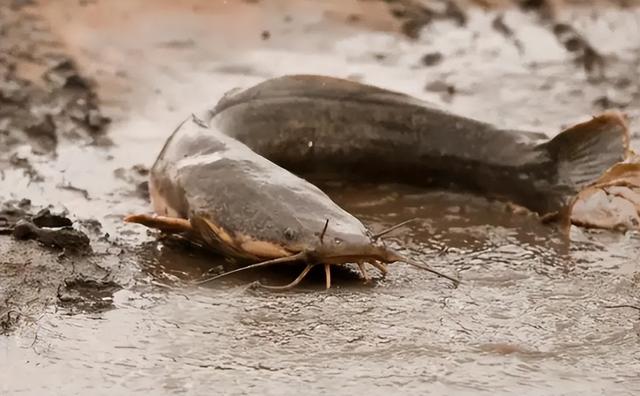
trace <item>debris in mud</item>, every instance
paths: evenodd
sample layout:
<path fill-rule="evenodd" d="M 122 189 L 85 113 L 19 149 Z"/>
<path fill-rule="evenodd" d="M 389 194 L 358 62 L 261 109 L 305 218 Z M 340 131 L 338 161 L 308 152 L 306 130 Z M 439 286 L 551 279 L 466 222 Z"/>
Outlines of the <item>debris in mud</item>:
<path fill-rule="evenodd" d="M 26 219 L 41 227 L 62 227 L 71 225 L 71 221 L 64 214 L 53 214 L 49 208 L 42 209 L 34 215 L 32 215 L 34 209 L 30 200 L 28 199 L 23 199 L 19 201 L 14 200 L 5 202 L 0 207 L 0 226 L 12 227 L 20 220 Z"/>
<path fill-rule="evenodd" d="M 624 231 L 634 229 L 640 229 L 640 163 L 621 163 L 616 165 L 608 171 L 593 185 L 580 192 L 573 203 L 571 210 L 571 223 L 584 227 L 603 228 Z"/>
<path fill-rule="evenodd" d="M 432 52 L 424 55 L 421 59 L 422 64 L 425 66 L 434 66 L 441 63 L 443 59 L 443 57 L 442 53 L 438 52 Z"/>
<path fill-rule="evenodd" d="M 43 154 L 55 150 L 58 143 L 56 132 L 56 127 L 53 121 L 53 117 L 49 114 L 45 114 L 42 118 L 33 120 L 31 124 L 25 126 L 24 132 L 32 141 L 36 142 L 39 147 L 40 145 L 40 150 L 34 150 L 38 153 Z"/>
<path fill-rule="evenodd" d="M 431 92 L 439 93 L 443 101 L 447 102 L 451 101 L 454 95 L 458 92 L 456 88 L 452 85 L 440 80 L 438 80 L 427 83 L 424 89 Z"/>
<path fill-rule="evenodd" d="M 26 158 L 21 157 L 18 153 L 13 153 L 10 157 L 8 161 L 11 166 L 18 169 L 22 169 L 26 177 L 32 182 L 38 182 L 43 181 L 43 177 L 39 173 L 33 166 L 30 161 Z"/>
<path fill-rule="evenodd" d="M 147 200 L 149 197 L 149 190 L 148 181 L 149 169 L 143 165 L 137 164 L 129 169 L 121 168 L 114 170 L 114 175 L 118 178 L 126 182 L 134 185 L 135 189 L 132 193 L 132 195 Z"/>
<path fill-rule="evenodd" d="M 628 308 L 633 309 L 639 311 L 640 311 L 640 306 L 638 305 L 624 304 L 621 304 L 617 305 L 608 305 L 603 307 L 609 309 Z"/>
<path fill-rule="evenodd" d="M 564 23 L 556 23 L 553 27 L 553 32 L 560 43 L 570 52 L 576 54 L 575 62 L 582 65 L 587 75 L 591 80 L 598 81 L 604 78 L 605 61 L 603 56 L 571 25 Z"/>
<path fill-rule="evenodd" d="M 415 0 L 383 0 L 388 4 L 391 14 L 402 22 L 401 30 L 408 38 L 417 39 L 422 28 L 437 20 L 450 20 L 461 26 L 466 24 L 467 20 L 466 14 L 454 0 L 445 0 L 437 2 L 429 2 L 428 4 Z"/>
<path fill-rule="evenodd" d="M 26 220 L 19 220 L 14 227 L 13 232 L 14 239 L 25 240 L 34 239 L 46 246 L 63 249 L 67 252 L 85 252 L 90 251 L 90 239 L 82 232 L 69 227 L 65 227 L 57 229 L 48 229 L 43 227 L 39 227 L 33 223 Z"/>
<path fill-rule="evenodd" d="M 542 20 L 548 20 L 553 18 L 556 12 L 555 7 L 555 2 L 551 0 L 520 0 L 516 2 L 520 7 L 522 9 L 526 11 L 531 11 L 535 12 L 539 15 Z"/>
<path fill-rule="evenodd" d="M 388 56 L 387 54 L 381 53 L 376 53 L 372 55 L 376 60 L 381 61 L 385 60 Z"/>
<path fill-rule="evenodd" d="M 449 94 L 455 94 L 456 91 L 454 86 L 445 82 L 438 80 L 426 84 L 428 85 L 425 86 L 425 90 L 435 92 L 445 92 Z"/>
<path fill-rule="evenodd" d="M 618 230 L 637 229 L 640 225 L 640 217 L 638 214 L 638 208 L 640 208 L 640 190 L 635 191 L 626 187 L 594 189 L 584 192 L 581 196 L 579 201 L 574 205 L 572 213 L 572 222 L 583 227 L 592 227 Z"/>
<path fill-rule="evenodd" d="M 86 79 L 80 76 L 74 65 L 70 59 L 65 59 L 48 70 L 44 75 L 44 79 L 59 88 L 68 88 L 89 89 L 90 85 Z"/>
<path fill-rule="evenodd" d="M 350 23 L 357 23 L 361 21 L 362 20 L 362 16 L 357 14 L 349 14 L 347 17 L 347 21 Z"/>
<path fill-rule="evenodd" d="M 0 312 L 0 335 L 5 335 L 9 334 L 12 329 L 15 328 L 20 318 L 21 314 L 17 311 L 8 307 L 1 309 Z"/>
<path fill-rule="evenodd" d="M 23 199 L 19 201 L 10 201 L 4 202 L 0 208 L 0 230 L 5 230 L 5 232 L 0 232 L 1 233 L 12 233 L 14 225 L 21 219 L 29 216 L 29 212 L 31 209 L 31 201 L 28 199 Z"/>
<path fill-rule="evenodd" d="M 91 198 L 87 190 L 82 188 L 76 187 L 69 183 L 65 183 L 67 184 L 60 184 L 55 187 L 66 190 L 73 191 L 79 193 L 87 200 L 91 200 Z"/>
<path fill-rule="evenodd" d="M 78 226 L 82 229 L 87 233 L 95 236 L 102 235 L 102 225 L 99 220 L 93 219 L 84 219 L 78 221 Z"/>
<path fill-rule="evenodd" d="M 629 95 L 620 88 L 616 88 L 615 90 L 597 98 L 593 101 L 593 105 L 602 110 L 613 109 L 624 109 L 628 107 L 633 100 L 632 95 Z"/>
<path fill-rule="evenodd" d="M 103 312 L 113 308 L 113 294 L 123 288 L 112 280 L 101 280 L 91 279 L 80 275 L 70 279 L 65 279 L 64 284 L 59 286 L 57 296 L 60 305 L 64 307 L 85 312 Z"/>
<path fill-rule="evenodd" d="M 267 40 L 271 37 L 271 33 L 267 30 L 264 30 L 261 34 L 262 41 L 263 40 Z"/>
<path fill-rule="evenodd" d="M 508 26 L 504 20 L 504 14 L 500 14 L 495 18 L 492 23 L 492 27 L 498 32 L 503 35 L 506 39 L 511 41 L 521 55 L 524 54 L 524 48 L 521 41 L 517 38 L 513 30 Z"/>

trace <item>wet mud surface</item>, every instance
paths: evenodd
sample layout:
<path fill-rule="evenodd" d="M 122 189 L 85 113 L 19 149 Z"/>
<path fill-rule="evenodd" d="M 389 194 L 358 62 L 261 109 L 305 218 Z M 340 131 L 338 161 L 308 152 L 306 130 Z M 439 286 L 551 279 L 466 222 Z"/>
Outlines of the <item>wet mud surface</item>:
<path fill-rule="evenodd" d="M 321 188 L 375 231 L 415 216 L 420 220 L 391 234 L 386 240 L 405 254 L 465 280 L 459 288 L 403 264 L 392 264 L 389 275 L 364 285 L 354 268 L 334 271 L 333 288 L 325 292 L 322 271 L 313 272 L 299 289 L 284 294 L 247 290 L 248 282 L 288 283 L 299 271 L 290 267 L 246 273 L 197 288 L 189 282 L 221 271 L 228 264 L 181 241 L 159 240 L 144 228 L 121 223 L 124 215 L 149 211 L 146 180 L 148 169 L 172 129 L 190 113 L 212 105 L 228 90 L 287 73 L 316 73 L 345 77 L 412 94 L 455 112 L 507 127 L 540 131 L 552 136 L 566 126 L 609 108 L 623 110 L 629 118 L 633 148 L 640 148 L 640 10 L 599 5 L 588 9 L 564 4 L 542 9 L 455 7 L 436 1 L 429 12 L 413 2 L 339 1 L 183 2 L 137 0 L 132 2 L 14 2 L 0 11 L 0 143 L 5 149 L 0 154 L 0 347 L 0 394 L 236 394 L 351 393 L 388 394 L 636 394 L 640 389 L 640 312 L 633 307 L 607 308 L 615 305 L 640 305 L 639 234 L 571 228 L 571 244 L 561 232 L 526 213 L 516 213 L 507 204 L 460 192 L 421 189 L 399 185 L 347 184 L 338 180 L 322 181 Z"/>

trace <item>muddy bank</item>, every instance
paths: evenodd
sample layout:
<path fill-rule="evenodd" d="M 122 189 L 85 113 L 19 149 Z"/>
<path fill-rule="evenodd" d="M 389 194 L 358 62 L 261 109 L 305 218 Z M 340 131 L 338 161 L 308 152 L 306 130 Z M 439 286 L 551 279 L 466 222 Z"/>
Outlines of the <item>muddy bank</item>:
<path fill-rule="evenodd" d="M 271 284 L 288 283 L 299 269 L 249 273 L 196 289 L 189 282 L 222 270 L 225 262 L 178 242 L 162 243 L 144 229 L 121 224 L 123 215 L 148 211 L 145 174 L 171 130 L 186 114 L 214 104 L 225 91 L 286 73 L 320 73 L 356 79 L 414 95 L 453 111 L 504 127 L 537 130 L 549 136 L 606 108 L 622 109 L 629 115 L 633 147 L 639 148 L 640 91 L 635 78 L 640 62 L 638 10 L 607 8 L 594 13 L 585 8 L 561 8 L 555 23 L 568 23 L 588 45 L 540 18 L 538 11 L 464 9 L 465 24 L 450 18 L 433 19 L 411 39 L 401 31 L 402 19 L 390 13 L 387 2 L 232 2 L 137 2 L 47 2 L 1 12 L 2 17 L 25 25 L 5 31 L 0 45 L 28 45 L 31 31 L 45 54 L 28 63 L 34 94 L 25 101 L 47 107 L 55 125 L 55 142 L 27 132 L 20 122 L 40 115 L 9 112 L 11 147 L 1 166 L 0 201 L 31 200 L 31 207 L 0 225 L 6 228 L 52 204 L 51 213 L 61 213 L 90 239 L 91 252 L 71 253 L 35 240 L 18 241 L 4 231 L 0 236 L 1 286 L 0 312 L 11 335 L 0 337 L 0 391 L 7 393 L 164 394 L 209 392 L 279 394 L 312 389 L 318 393 L 354 393 L 387 394 L 391 391 L 420 394 L 561 394 L 634 393 L 638 388 L 638 313 L 632 308 L 604 308 L 608 305 L 636 305 L 640 299 L 637 262 L 640 252 L 638 233 L 611 233 L 573 228 L 571 245 L 554 229 L 525 214 L 517 216 L 502 203 L 467 194 L 425 190 L 399 185 L 353 185 L 330 179 L 320 187 L 376 231 L 413 216 L 422 219 L 390 236 L 392 246 L 441 270 L 459 274 L 466 284 L 458 289 L 404 265 L 393 266 L 389 275 L 364 286 L 354 268 L 334 273 L 334 290 L 323 292 L 323 273 L 316 272 L 295 292 L 275 295 L 244 290 L 253 279 Z M 90 88 L 58 88 L 43 77 L 59 63 L 47 63 L 51 54 L 64 54 Z M 602 74 L 589 72 L 580 58 L 590 46 L 606 61 Z M 112 122 L 95 132 L 85 115 L 96 106 Z M 91 106 L 79 108 L 82 116 L 74 117 L 76 105 L 59 106 L 59 97 L 85 99 Z"/>
<path fill-rule="evenodd" d="M 33 325 L 49 305 L 61 304 L 84 311 L 100 310 L 109 306 L 108 300 L 113 292 L 122 287 L 113 281 L 112 269 L 121 260 L 115 255 L 94 253 L 82 225 L 69 219 L 65 213 L 52 213 L 51 209 L 36 206 L 11 181 L 12 175 L 34 184 L 49 182 L 32 162 L 46 163 L 57 158 L 59 145 L 71 144 L 78 145 L 107 146 L 111 144 L 105 133 L 109 120 L 101 113 L 92 82 L 79 73 L 74 62 L 54 38 L 46 21 L 34 14 L 31 8 L 19 2 L 13 2 L 11 6 L 2 6 L 0 12 L 0 144 L 4 148 L 0 154 L 0 176 L 3 186 L 0 196 L 0 324 L 0 333 L 9 333 L 19 325 Z M 96 229 L 86 230 L 94 238 L 104 238 Z M 74 187 L 68 184 L 55 187 L 66 190 Z"/>

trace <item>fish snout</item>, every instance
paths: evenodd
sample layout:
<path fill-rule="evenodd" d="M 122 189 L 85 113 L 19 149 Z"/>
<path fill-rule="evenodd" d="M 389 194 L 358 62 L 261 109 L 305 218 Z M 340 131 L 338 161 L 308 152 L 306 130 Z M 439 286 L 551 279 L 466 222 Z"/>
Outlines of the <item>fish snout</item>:
<path fill-rule="evenodd" d="M 324 243 L 320 243 L 308 251 L 309 259 L 317 263 L 336 264 L 356 263 L 360 262 L 379 261 L 385 262 L 394 261 L 390 255 L 390 251 L 385 247 L 367 237 L 365 238 L 357 238 L 356 240 L 343 238 L 333 238 L 329 241 L 325 240 Z"/>

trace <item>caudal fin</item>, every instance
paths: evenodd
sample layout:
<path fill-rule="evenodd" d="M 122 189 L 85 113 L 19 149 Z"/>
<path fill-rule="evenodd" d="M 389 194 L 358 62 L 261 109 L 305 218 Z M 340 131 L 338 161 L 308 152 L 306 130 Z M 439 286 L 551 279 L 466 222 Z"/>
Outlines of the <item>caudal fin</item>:
<path fill-rule="evenodd" d="M 618 112 L 610 111 L 595 117 L 589 121 L 575 125 L 565 130 L 544 145 L 557 166 L 557 176 L 556 185 L 560 191 L 567 195 L 574 195 L 586 187 L 597 181 L 606 171 L 617 163 L 625 160 L 629 153 L 629 135 L 627 123 L 623 115 Z"/>

